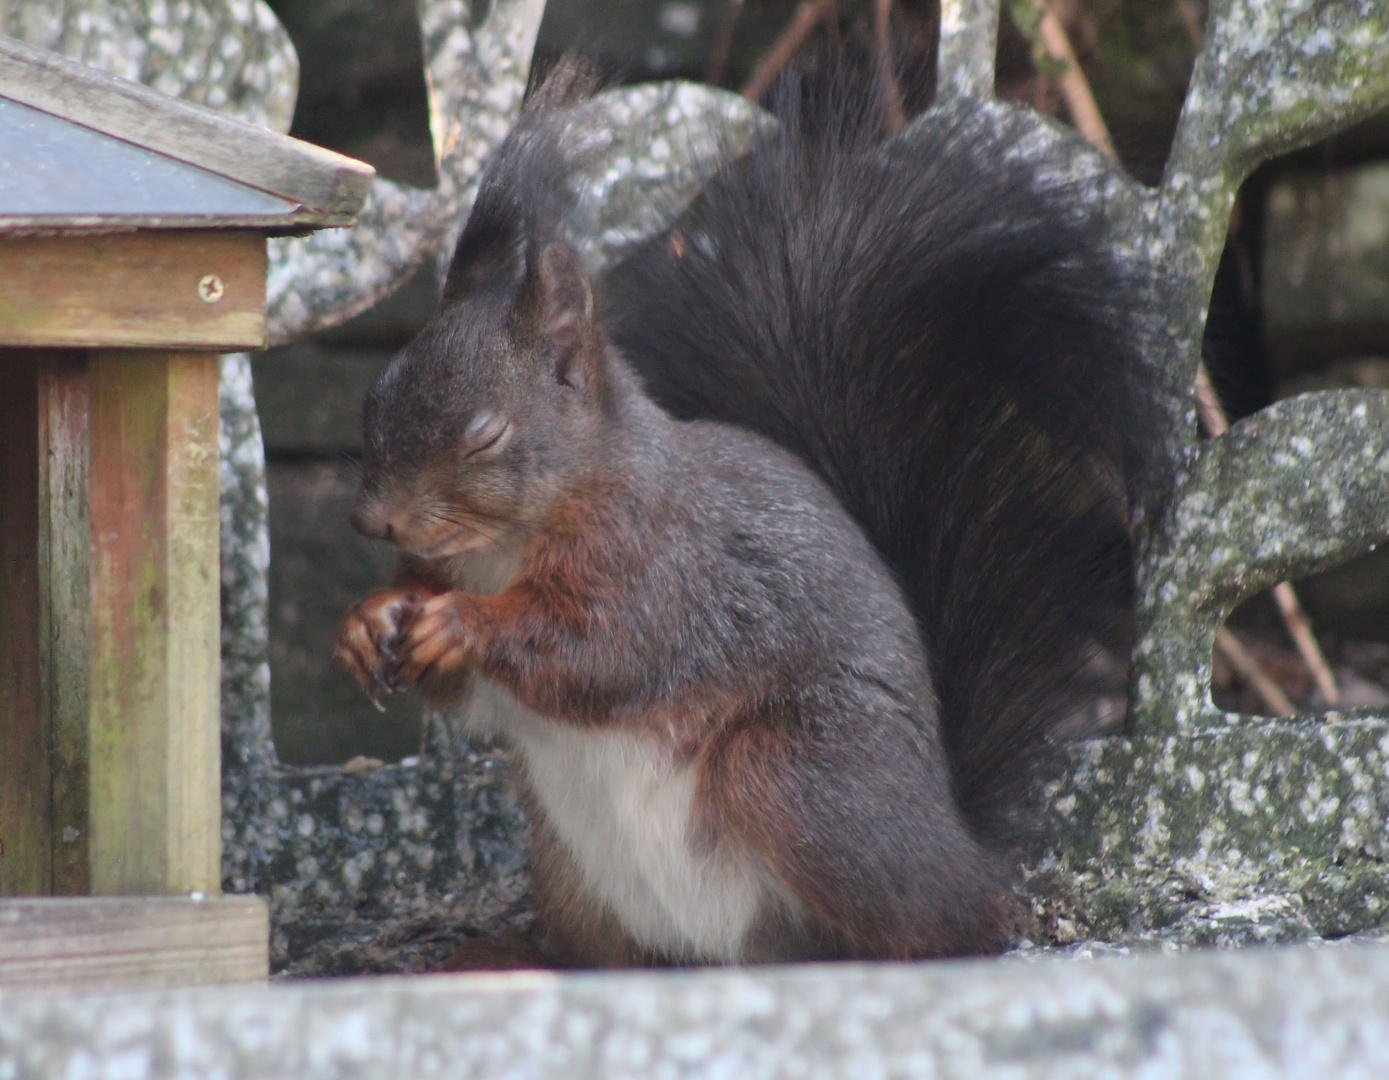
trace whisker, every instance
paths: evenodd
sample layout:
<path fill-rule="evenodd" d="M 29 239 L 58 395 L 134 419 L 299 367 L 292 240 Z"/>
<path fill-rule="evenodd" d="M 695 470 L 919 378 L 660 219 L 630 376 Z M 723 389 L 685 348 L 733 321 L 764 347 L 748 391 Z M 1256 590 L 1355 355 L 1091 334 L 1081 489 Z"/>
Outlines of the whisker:
<path fill-rule="evenodd" d="M 498 527 L 485 525 L 482 519 L 472 516 L 461 518 L 450 513 L 431 508 L 426 508 L 421 511 L 422 515 L 432 520 L 453 526 L 481 536 L 493 542 L 499 541 L 505 534 L 505 529 Z"/>
<path fill-rule="evenodd" d="M 364 465 L 360 457 L 355 453 L 349 450 L 341 450 L 337 455 L 338 476 L 340 480 L 354 484 L 359 484 L 365 472 Z"/>

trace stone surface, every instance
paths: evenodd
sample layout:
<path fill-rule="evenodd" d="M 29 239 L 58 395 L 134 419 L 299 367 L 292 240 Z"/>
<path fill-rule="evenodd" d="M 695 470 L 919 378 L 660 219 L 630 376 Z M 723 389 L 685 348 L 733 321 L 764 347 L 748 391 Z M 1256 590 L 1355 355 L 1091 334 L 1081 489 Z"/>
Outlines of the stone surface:
<path fill-rule="evenodd" d="M 523 816 L 491 752 L 463 745 L 455 746 L 441 723 L 433 723 L 424 756 L 417 762 L 365 770 L 252 768 L 227 769 L 223 783 L 223 883 L 226 891 L 267 894 L 271 907 L 273 968 L 291 973 L 332 974 L 438 967 L 462 936 L 524 928 L 530 920 L 529 880 Z"/>
<path fill-rule="evenodd" d="M 0 32 L 166 93 L 231 114 L 281 133 L 288 130 L 293 116 L 298 78 L 298 62 L 288 37 L 263 0 L 75 0 L 0 0 Z"/>
<path fill-rule="evenodd" d="M 251 363 L 247 354 L 233 354 L 222 358 L 219 385 L 219 481 L 221 588 L 221 664 L 222 752 L 224 775 L 246 769 L 270 767 L 275 761 L 270 728 L 270 673 L 267 646 L 268 575 L 270 556 L 264 452 L 253 393 Z"/>
<path fill-rule="evenodd" d="M 1210 664 L 1215 631 L 1239 602 L 1278 582 L 1316 572 L 1368 550 L 1389 536 L 1389 393 L 1345 389 L 1285 400 L 1233 427 L 1228 434 L 1191 450 L 1175 482 L 1172 502 L 1139 570 L 1149 610 L 1160 622 L 1136 645 L 1135 728 L 1144 733 L 1223 726 L 1228 720 L 1209 700 Z"/>
<path fill-rule="evenodd" d="M 1228 946 L 1266 941 L 1341 936 L 1381 926 L 1389 912 L 1389 880 L 1384 822 L 1389 815 L 1389 723 L 1381 719 L 1339 719 L 1302 723 L 1234 719 L 1225 731 L 1096 740 L 1077 747 L 1051 784 L 1049 801 L 1055 839 L 1026 872 L 1045 940 L 1063 943 L 1070 939 Z"/>
<path fill-rule="evenodd" d="M 92 998 L 0 998 L 0 1078 L 206 1077 L 309 1080 L 341 1076 L 589 1078 L 943 1078 L 1013 1080 L 1044 1077 L 1245 1080 L 1324 1077 L 1371 1080 L 1389 1074 L 1389 949 L 1362 944 L 1354 947 L 1247 950 L 1241 954 L 1058 961 L 811 966 L 670 973 L 518 974 L 366 980 Z"/>

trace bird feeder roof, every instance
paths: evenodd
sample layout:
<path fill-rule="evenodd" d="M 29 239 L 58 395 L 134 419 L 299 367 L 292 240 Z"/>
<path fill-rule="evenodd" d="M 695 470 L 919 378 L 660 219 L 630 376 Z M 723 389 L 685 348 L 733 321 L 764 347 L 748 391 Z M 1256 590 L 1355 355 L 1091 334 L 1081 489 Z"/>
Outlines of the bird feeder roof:
<path fill-rule="evenodd" d="M 247 228 L 274 234 L 302 233 L 321 227 L 351 225 L 365 200 L 375 171 L 369 165 L 313 145 L 274 133 L 0 36 L 0 233 L 117 228 Z"/>

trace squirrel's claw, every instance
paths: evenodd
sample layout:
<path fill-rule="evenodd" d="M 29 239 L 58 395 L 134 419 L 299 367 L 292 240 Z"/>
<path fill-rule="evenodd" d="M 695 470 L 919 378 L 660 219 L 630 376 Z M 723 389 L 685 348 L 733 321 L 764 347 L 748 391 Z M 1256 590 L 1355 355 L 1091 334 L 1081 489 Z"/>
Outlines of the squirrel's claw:
<path fill-rule="evenodd" d="M 404 639 L 405 628 L 418 612 L 425 597 L 416 590 L 382 589 L 369 594 L 348 613 L 341 628 L 335 650 L 336 658 L 349 670 L 378 711 L 385 711 L 384 696 L 402 688 L 400 647 Z"/>
<path fill-rule="evenodd" d="M 406 629 L 401 646 L 400 678 L 412 683 L 436 676 L 451 676 L 466 668 L 472 655 L 472 640 L 455 602 L 448 596 L 439 596 L 427 601 L 418 615 Z"/>

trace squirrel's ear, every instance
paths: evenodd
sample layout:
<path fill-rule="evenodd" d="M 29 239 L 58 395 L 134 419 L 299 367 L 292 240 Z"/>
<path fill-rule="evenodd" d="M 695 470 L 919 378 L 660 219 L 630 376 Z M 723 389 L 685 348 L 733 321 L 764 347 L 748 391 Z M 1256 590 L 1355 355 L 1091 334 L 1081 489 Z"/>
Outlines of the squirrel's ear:
<path fill-rule="evenodd" d="M 587 358 L 593 344 L 595 324 L 593 291 L 580 257 L 570 246 L 561 242 L 551 242 L 542 249 L 533 261 L 533 295 L 541 331 L 553 348 L 556 356 L 556 378 L 567 385 L 578 386 L 586 382 L 590 374 Z"/>

